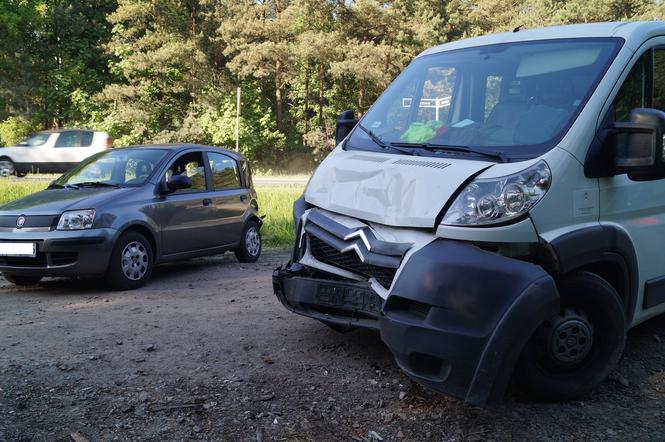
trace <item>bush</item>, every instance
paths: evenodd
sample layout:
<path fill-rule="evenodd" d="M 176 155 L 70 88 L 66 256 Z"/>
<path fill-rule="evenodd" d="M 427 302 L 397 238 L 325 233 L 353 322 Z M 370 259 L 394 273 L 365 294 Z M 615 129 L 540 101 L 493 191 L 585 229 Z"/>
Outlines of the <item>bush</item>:
<path fill-rule="evenodd" d="M 0 123 L 0 146 L 8 146 L 13 145 L 27 137 L 35 128 L 32 122 L 22 117 L 10 117 Z"/>

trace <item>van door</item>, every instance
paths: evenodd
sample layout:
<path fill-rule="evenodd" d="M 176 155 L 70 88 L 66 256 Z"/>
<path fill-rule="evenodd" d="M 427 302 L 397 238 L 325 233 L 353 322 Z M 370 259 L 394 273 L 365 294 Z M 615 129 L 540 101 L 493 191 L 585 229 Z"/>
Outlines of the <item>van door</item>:
<path fill-rule="evenodd" d="M 665 200 L 665 180 L 659 180 L 639 182 L 629 180 L 626 174 L 600 179 L 600 223 L 617 225 L 628 233 L 633 243 L 637 257 L 639 271 L 638 296 L 633 324 L 664 311 L 665 303 L 653 304 L 653 297 L 645 305 L 644 292 L 645 285 L 657 279 L 665 276 Z M 634 59 L 633 65 L 615 97 L 609 110 L 614 121 L 626 121 L 631 110 L 638 107 L 655 108 L 665 111 L 665 49 L 653 48 L 644 51 Z"/>
<path fill-rule="evenodd" d="M 216 152 L 207 152 L 208 163 L 210 167 L 213 187 L 212 192 L 213 209 L 215 214 L 216 232 L 216 237 L 220 245 L 227 245 L 236 243 L 240 240 L 243 224 L 243 217 L 248 208 L 250 203 L 249 190 L 241 184 L 238 165 L 234 159 L 224 154 Z"/>

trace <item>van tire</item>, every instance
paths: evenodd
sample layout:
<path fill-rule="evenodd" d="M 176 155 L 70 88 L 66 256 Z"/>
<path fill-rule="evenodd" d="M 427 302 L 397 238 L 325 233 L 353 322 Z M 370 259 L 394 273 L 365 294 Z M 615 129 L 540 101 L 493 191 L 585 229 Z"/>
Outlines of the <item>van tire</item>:
<path fill-rule="evenodd" d="M 110 260 L 105 279 L 106 284 L 109 289 L 118 291 L 127 290 L 133 290 L 142 287 L 149 279 L 151 275 L 154 263 L 154 255 L 149 242 L 143 235 L 135 231 L 127 231 L 117 239 L 111 254 Z"/>
<path fill-rule="evenodd" d="M 561 303 L 561 312 L 541 324 L 523 350 L 515 371 L 515 381 L 528 396 L 538 401 L 559 401 L 573 399 L 584 395 L 606 379 L 619 360 L 624 348 L 626 337 L 626 323 L 624 306 L 618 293 L 607 281 L 592 273 L 584 271 L 576 271 L 557 280 Z"/>
<path fill-rule="evenodd" d="M 234 251 L 237 260 L 242 263 L 254 263 L 259 259 L 262 249 L 262 240 L 259 226 L 257 222 L 250 219 L 245 224 L 242 231 L 239 245 Z"/>
<path fill-rule="evenodd" d="M 19 286 L 33 286 L 38 284 L 42 280 L 42 276 L 33 276 L 17 275 L 9 273 L 3 273 L 2 275 L 4 279 L 13 284 Z"/>

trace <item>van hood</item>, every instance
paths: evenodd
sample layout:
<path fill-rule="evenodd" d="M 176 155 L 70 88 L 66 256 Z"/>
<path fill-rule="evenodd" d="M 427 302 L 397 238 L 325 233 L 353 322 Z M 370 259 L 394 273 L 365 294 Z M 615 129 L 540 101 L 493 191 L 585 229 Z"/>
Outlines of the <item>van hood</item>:
<path fill-rule="evenodd" d="M 0 215 L 26 215 L 30 214 L 39 215 L 46 215 L 59 214 L 67 210 L 71 210 L 97 208 L 110 198 L 119 198 L 121 194 L 133 190 L 129 188 L 81 188 L 79 189 L 49 189 L 38 192 L 8 203 L 0 207 Z"/>
<path fill-rule="evenodd" d="M 346 151 L 338 148 L 325 159 L 312 176 L 305 192 L 305 199 L 308 203 L 327 210 L 368 221 L 393 226 L 431 228 L 435 227 L 437 217 L 449 200 L 466 181 L 495 163 L 490 162 L 449 158 L 420 157 L 360 151 Z"/>

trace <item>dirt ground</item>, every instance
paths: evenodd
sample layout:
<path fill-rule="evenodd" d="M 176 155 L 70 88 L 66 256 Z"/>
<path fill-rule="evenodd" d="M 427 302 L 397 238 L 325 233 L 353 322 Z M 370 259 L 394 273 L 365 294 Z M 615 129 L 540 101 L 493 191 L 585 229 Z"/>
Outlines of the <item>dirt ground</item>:
<path fill-rule="evenodd" d="M 285 252 L 269 251 L 254 265 L 238 264 L 231 254 L 158 267 L 146 288 L 132 292 L 106 292 L 93 280 L 50 279 L 35 288 L 18 290 L 0 278 L 0 440 L 76 440 L 250 440 L 329 441 L 347 440 L 665 440 L 665 330 L 665 320 L 659 317 L 630 332 L 627 352 L 617 372 L 591 395 L 579 401 L 557 404 L 531 404 L 512 391 L 502 405 L 491 409 L 479 409 L 422 389 L 402 374 L 376 334 L 368 332 L 336 333 L 322 324 L 287 312 L 272 294 L 271 270 L 286 259 Z"/>

